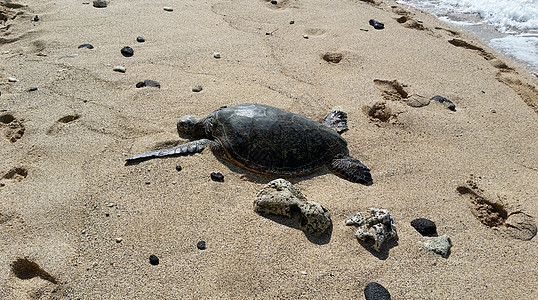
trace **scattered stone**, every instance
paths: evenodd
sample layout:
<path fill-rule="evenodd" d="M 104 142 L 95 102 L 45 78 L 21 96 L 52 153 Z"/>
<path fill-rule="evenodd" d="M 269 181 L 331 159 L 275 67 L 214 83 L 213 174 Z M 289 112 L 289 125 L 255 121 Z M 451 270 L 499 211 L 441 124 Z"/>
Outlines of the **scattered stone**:
<path fill-rule="evenodd" d="M 124 73 L 126 72 L 126 68 L 123 66 L 114 66 L 113 69 L 113 71 Z"/>
<path fill-rule="evenodd" d="M 8 80 L 10 82 L 18 82 L 19 80 L 17 78 L 13 77 L 9 77 Z"/>
<path fill-rule="evenodd" d="M 144 81 L 144 85 L 150 87 L 154 87 L 159 88 L 161 87 L 159 82 L 152 80 L 147 79 L 147 80 Z"/>
<path fill-rule="evenodd" d="M 150 182 L 148 181 L 145 182 L 146 185 L 150 185 Z"/>
<path fill-rule="evenodd" d="M 109 206 L 110 208 L 115 206 L 115 203 L 111 202 L 107 204 L 108 208 Z"/>
<path fill-rule="evenodd" d="M 33 19 L 34 22 L 38 22 L 40 19 L 37 14 L 36 16 L 35 14 L 35 17 Z"/>
<path fill-rule="evenodd" d="M 212 172 L 210 175 L 212 180 L 216 182 L 224 182 L 224 178 L 223 174 L 222 174 L 219 172 Z"/>
<path fill-rule="evenodd" d="M 426 97 L 416 94 L 412 94 L 414 95 L 410 95 L 407 99 L 404 100 L 406 104 L 412 107 L 417 108 L 426 106 L 430 104 L 431 100 Z"/>
<path fill-rule="evenodd" d="M 396 227 L 393 219 L 388 210 L 376 208 L 369 208 L 370 216 L 367 218 L 360 212 L 345 219 L 345 225 L 355 225 L 360 226 L 355 235 L 360 241 L 366 241 L 373 240 L 372 250 L 379 252 L 381 247 L 384 242 L 397 237 Z"/>
<path fill-rule="evenodd" d="M 175 168 L 178 172 L 182 170 L 182 167 L 179 165 L 178 164 Z"/>
<path fill-rule="evenodd" d="M 364 32 L 370 31 L 368 29 L 364 28 L 360 28 L 361 31 L 366 31 Z"/>
<path fill-rule="evenodd" d="M 390 300 L 391 298 L 390 294 L 387 289 L 380 284 L 376 282 L 371 282 L 369 283 L 368 283 L 364 290 L 365 299 L 368 300 Z"/>
<path fill-rule="evenodd" d="M 93 49 L 94 47 L 93 45 L 89 44 L 82 44 L 78 46 L 78 49 L 82 48 Z"/>
<path fill-rule="evenodd" d="M 108 1 L 106 0 L 93 0 L 93 6 L 98 8 L 102 8 L 107 7 L 108 3 Z"/>
<path fill-rule="evenodd" d="M 369 24 L 375 28 L 375 29 L 379 30 L 384 29 L 384 24 L 373 19 L 370 19 L 369 22 Z"/>
<path fill-rule="evenodd" d="M 163 10 L 170 12 L 174 11 L 173 10 L 173 8 L 171 7 L 163 7 Z"/>
<path fill-rule="evenodd" d="M 325 61 L 334 63 L 338 63 L 342 60 L 343 56 L 341 53 L 333 52 L 326 52 L 322 57 Z"/>
<path fill-rule="evenodd" d="M 432 96 L 431 100 L 437 101 L 442 104 L 447 108 L 453 111 L 456 111 L 454 103 L 450 100 L 446 98 L 439 95 L 437 95 L 433 97 Z"/>
<path fill-rule="evenodd" d="M 306 34 L 304 34 L 303 37 L 304 39 L 308 39 L 310 37 Z"/>
<path fill-rule="evenodd" d="M 197 244 L 197 248 L 200 250 L 205 250 L 206 248 L 206 242 L 202 240 L 203 241 L 199 241 Z"/>
<path fill-rule="evenodd" d="M 201 92 L 203 88 L 202 87 L 201 85 L 195 85 L 192 89 L 193 92 Z"/>
<path fill-rule="evenodd" d="M 411 226 L 417 230 L 421 235 L 426 236 L 433 236 L 437 234 L 436 228 L 436 224 L 432 221 L 428 219 L 423 218 L 419 218 L 412 221 L 411 222 Z"/>
<path fill-rule="evenodd" d="M 279 3 L 275 0 L 272 0 L 271 3 L 271 4 L 276 5 Z"/>
<path fill-rule="evenodd" d="M 116 243 L 121 243 L 122 242 L 122 238 L 121 237 L 117 237 L 119 238 L 116 238 Z"/>
<path fill-rule="evenodd" d="M 450 254 L 450 250 L 452 246 L 451 240 L 449 236 L 444 235 L 437 237 L 423 237 L 419 244 L 425 248 L 426 250 L 431 251 L 442 256 L 447 259 Z"/>
<path fill-rule="evenodd" d="M 159 264 L 159 260 L 157 256 L 153 254 L 151 256 L 150 254 L 149 260 L 151 265 L 157 265 Z"/>
<path fill-rule="evenodd" d="M 221 56 L 219 52 L 214 52 L 213 55 L 213 57 L 217 59 L 221 58 Z"/>
<path fill-rule="evenodd" d="M 259 214 L 271 214 L 280 215 L 288 217 L 292 217 L 292 213 L 298 211 L 301 215 L 299 228 L 304 231 L 315 235 L 319 235 L 325 232 L 331 226 L 332 222 L 330 216 L 330 212 L 318 203 L 311 201 L 307 201 L 300 191 L 289 182 L 283 179 L 275 179 L 267 184 L 257 195 L 254 204 L 254 211 Z"/>
<path fill-rule="evenodd" d="M 145 82 L 138 82 L 135 86 L 137 87 L 135 88 L 140 88 L 145 87 Z"/>
<path fill-rule="evenodd" d="M 293 20 L 288 23 L 291 25 L 293 25 L 295 22 Z"/>
<path fill-rule="evenodd" d="M 134 55 L 134 51 L 131 47 L 127 46 L 126 46 L 121 49 L 121 54 L 125 57 L 132 57 Z"/>
<path fill-rule="evenodd" d="M 304 271 L 299 272 L 303 275 L 307 275 L 307 272 L 303 270 Z M 275 0 L 275 2 L 276 2 L 276 1 Z"/>
<path fill-rule="evenodd" d="M 141 43 L 145 42 L 145 39 L 141 36 L 139 36 L 136 38 L 137 42 Z"/>
<path fill-rule="evenodd" d="M 31 92 L 36 91 L 39 89 L 37 87 L 33 87 L 31 88 L 30 88 L 26 91 Z"/>

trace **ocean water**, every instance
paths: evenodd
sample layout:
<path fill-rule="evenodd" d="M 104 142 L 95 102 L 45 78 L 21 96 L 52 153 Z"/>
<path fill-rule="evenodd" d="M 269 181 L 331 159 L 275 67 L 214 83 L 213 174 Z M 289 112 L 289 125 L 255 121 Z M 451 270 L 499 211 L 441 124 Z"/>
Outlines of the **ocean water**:
<path fill-rule="evenodd" d="M 538 0 L 397 0 L 398 3 L 409 5 L 430 13 L 442 20 L 462 27 L 478 35 L 493 48 L 517 60 L 534 74 L 538 74 Z"/>

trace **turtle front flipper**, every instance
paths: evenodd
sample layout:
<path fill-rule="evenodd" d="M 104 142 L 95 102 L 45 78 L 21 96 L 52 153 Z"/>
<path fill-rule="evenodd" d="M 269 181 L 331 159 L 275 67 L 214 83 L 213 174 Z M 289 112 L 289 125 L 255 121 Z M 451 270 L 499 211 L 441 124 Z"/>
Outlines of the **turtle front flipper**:
<path fill-rule="evenodd" d="M 155 150 L 134 156 L 126 159 L 128 161 L 147 159 L 153 157 L 160 157 L 177 155 L 186 154 L 192 154 L 202 152 L 211 141 L 207 139 L 199 139 L 201 140 L 192 141 L 184 144 L 169 148 L 163 149 Z"/>
<path fill-rule="evenodd" d="M 352 182 L 368 185 L 372 184 L 373 180 L 370 173 L 370 169 L 367 167 L 357 159 L 343 154 L 338 154 L 332 161 L 329 165 L 329 168 L 332 172 L 341 177 Z"/>
<path fill-rule="evenodd" d="M 348 130 L 347 121 L 347 113 L 342 109 L 339 107 L 335 107 L 325 118 L 322 124 L 331 128 L 340 134 Z"/>

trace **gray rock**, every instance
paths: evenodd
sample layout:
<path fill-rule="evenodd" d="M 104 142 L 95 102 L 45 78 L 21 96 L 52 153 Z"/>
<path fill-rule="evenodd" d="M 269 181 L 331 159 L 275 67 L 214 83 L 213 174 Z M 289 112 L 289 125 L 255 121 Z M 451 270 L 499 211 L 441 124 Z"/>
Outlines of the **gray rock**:
<path fill-rule="evenodd" d="M 98 8 L 102 8 L 107 7 L 108 3 L 108 0 L 93 0 L 93 6 Z"/>
<path fill-rule="evenodd" d="M 431 251 L 442 256 L 447 259 L 450 254 L 450 250 L 452 246 L 451 240 L 449 236 L 444 235 L 437 237 L 423 237 L 419 244 L 425 248 L 426 250 Z"/>
<path fill-rule="evenodd" d="M 368 300 L 390 300 L 391 298 L 390 294 L 387 289 L 380 284 L 376 282 L 371 282 L 369 283 L 368 283 L 364 290 L 365 299 Z"/>
<path fill-rule="evenodd" d="M 316 235 L 321 235 L 331 226 L 332 222 L 330 216 L 330 212 L 318 203 L 311 201 L 307 201 L 300 191 L 289 182 L 283 179 L 275 179 L 267 184 L 258 194 L 254 202 L 254 212 L 261 214 L 269 214 L 280 215 L 292 218 L 292 214 L 298 210 L 301 216 L 301 221 L 299 227 L 305 232 Z"/>
<path fill-rule="evenodd" d="M 384 242 L 397 237 L 396 227 L 393 219 L 387 210 L 376 208 L 369 208 L 369 213 L 369 217 L 366 217 L 368 214 L 363 214 L 360 212 L 349 217 L 344 221 L 345 225 L 355 225 L 359 227 L 355 235 L 361 241 L 373 241 L 372 249 L 379 252 L 381 247 Z"/>
<path fill-rule="evenodd" d="M 414 94 L 408 97 L 405 102 L 410 106 L 415 108 L 422 107 L 429 105 L 429 104 L 431 100 L 423 96 L 415 94 Z"/>
<path fill-rule="evenodd" d="M 126 68 L 122 66 L 114 66 L 113 69 L 113 71 L 124 73 L 126 72 Z"/>
<path fill-rule="evenodd" d="M 444 105 L 444 106 L 450 110 L 455 111 L 456 111 L 455 104 L 450 100 L 446 98 L 439 95 L 435 95 L 437 96 L 434 96 L 430 99 L 436 101 Z"/>
<path fill-rule="evenodd" d="M 201 85 L 195 85 L 192 89 L 193 92 L 201 92 L 203 89 Z"/>
<path fill-rule="evenodd" d="M 161 87 L 159 82 L 153 80 L 147 79 L 148 80 L 144 80 L 144 85 L 150 87 L 154 87 L 159 88 Z"/>

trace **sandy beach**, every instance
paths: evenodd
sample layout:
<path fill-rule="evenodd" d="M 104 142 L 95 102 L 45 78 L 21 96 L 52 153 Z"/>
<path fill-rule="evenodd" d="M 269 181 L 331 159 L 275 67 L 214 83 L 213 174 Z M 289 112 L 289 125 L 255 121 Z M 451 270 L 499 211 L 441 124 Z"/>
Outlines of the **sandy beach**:
<path fill-rule="evenodd" d="M 389 291 L 392 299 L 536 299 L 538 295 L 538 241 L 535 236 L 538 208 L 538 78 L 467 33 L 426 14 L 392 1 L 367 1 L 263 0 L 109 1 L 107 7 L 95 8 L 92 1 L 56 1 L 0 0 L 0 299 L 364 299 L 365 285 L 376 281 Z M 321 236 L 307 235 L 290 220 L 259 215 L 252 208 L 257 193 L 276 176 L 258 175 L 217 159 L 209 149 L 194 155 L 154 159 L 127 166 L 124 159 L 137 154 L 186 142 L 176 132 L 176 121 L 185 114 L 204 116 L 221 107 L 252 103 L 275 106 L 319 122 L 337 105 L 347 111 L 349 130 L 342 134 L 351 153 L 371 169 L 373 185 L 354 184 L 323 169 L 310 174 L 287 178 L 310 200 L 320 203 L 331 212 L 332 230 Z M 346 217 L 372 207 L 387 209 L 394 219 L 398 235 L 378 253 L 358 242 L 353 227 L 343 225 Z M 409 224 L 418 217 L 435 221 L 438 236 L 447 235 L 453 241 L 448 258 L 421 248 L 422 235 Z M 430 98 L 438 95 L 450 100 L 456 110 Z M 145 80 L 157 81 L 161 87 L 135 86 Z M 375 29 L 369 23 L 370 18 L 384 23 L 384 29 Z M 221 172 L 225 182 L 212 181 L 211 172 Z M 126 45 L 135 51 L 130 58 L 120 52 Z M 149 255 L 158 256 L 159 265 L 150 264 Z M 205 249 L 196 248 L 201 240 L 207 244 Z"/>

